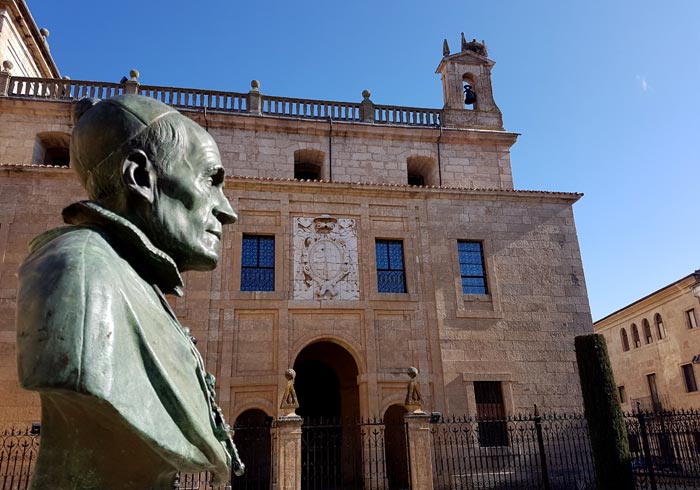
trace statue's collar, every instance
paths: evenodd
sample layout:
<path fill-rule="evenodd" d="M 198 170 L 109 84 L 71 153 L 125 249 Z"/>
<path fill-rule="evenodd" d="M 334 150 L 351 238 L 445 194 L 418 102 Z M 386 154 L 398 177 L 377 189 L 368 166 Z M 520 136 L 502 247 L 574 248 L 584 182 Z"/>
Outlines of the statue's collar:
<path fill-rule="evenodd" d="M 183 295 L 183 285 L 182 278 L 176 265 L 172 258 L 153 244 L 140 229 L 124 218 L 92 201 L 82 201 L 70 205 L 64 209 L 62 213 L 64 221 L 69 224 L 87 226 L 96 226 L 105 230 L 110 238 L 125 256 L 134 269 L 147 280 L 157 285 L 164 293 L 169 294 Z"/>

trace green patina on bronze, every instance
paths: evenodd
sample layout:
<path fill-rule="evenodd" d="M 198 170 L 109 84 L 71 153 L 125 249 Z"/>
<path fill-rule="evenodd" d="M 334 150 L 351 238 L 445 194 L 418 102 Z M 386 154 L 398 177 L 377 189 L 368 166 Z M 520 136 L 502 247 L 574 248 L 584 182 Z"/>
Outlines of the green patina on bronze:
<path fill-rule="evenodd" d="M 172 489 L 176 472 L 211 471 L 219 483 L 242 471 L 228 427 L 215 401 L 214 378 L 207 371 L 187 329 L 181 326 L 163 294 L 182 294 L 181 270 L 213 270 L 217 262 L 223 225 L 236 222 L 237 217 L 223 193 L 224 172 L 215 142 L 201 127 L 161 102 L 132 94 L 103 101 L 85 99 L 75 106 L 76 123 L 71 142 L 71 161 L 91 200 L 73 204 L 62 212 L 67 226 L 42 234 L 30 243 L 30 253 L 21 268 L 17 318 L 18 370 L 22 386 L 40 393 L 42 405 L 42 439 L 32 489 Z"/>

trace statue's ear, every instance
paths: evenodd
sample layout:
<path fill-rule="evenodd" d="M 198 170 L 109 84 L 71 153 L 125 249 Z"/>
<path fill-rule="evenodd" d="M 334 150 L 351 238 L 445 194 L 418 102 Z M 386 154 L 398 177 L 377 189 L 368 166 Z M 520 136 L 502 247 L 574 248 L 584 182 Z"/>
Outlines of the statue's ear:
<path fill-rule="evenodd" d="M 155 167 L 143 150 L 131 150 L 122 163 L 122 179 L 128 190 L 135 193 L 146 199 L 149 203 L 153 203 L 155 194 L 156 176 Z"/>

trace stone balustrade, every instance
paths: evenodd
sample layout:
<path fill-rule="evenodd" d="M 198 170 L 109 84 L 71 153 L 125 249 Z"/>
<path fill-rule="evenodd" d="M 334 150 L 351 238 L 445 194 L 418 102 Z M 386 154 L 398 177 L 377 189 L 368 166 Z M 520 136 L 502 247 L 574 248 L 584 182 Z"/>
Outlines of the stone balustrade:
<path fill-rule="evenodd" d="M 437 109 L 376 105 L 370 100 L 368 91 L 363 92 L 364 99 L 361 103 L 291 98 L 265 95 L 258 92 L 259 82 L 253 81 L 251 92 L 243 93 L 159 86 L 139 85 L 138 72 L 132 69 L 131 78 L 119 83 L 64 79 L 20 77 L 11 76 L 8 69 L 0 72 L 0 97 L 5 97 L 56 100 L 78 100 L 85 97 L 107 98 L 122 94 L 135 93 L 156 99 L 182 110 L 206 110 L 214 112 L 246 114 L 256 116 L 369 123 L 381 125 L 435 127 L 440 126 L 442 111 Z"/>

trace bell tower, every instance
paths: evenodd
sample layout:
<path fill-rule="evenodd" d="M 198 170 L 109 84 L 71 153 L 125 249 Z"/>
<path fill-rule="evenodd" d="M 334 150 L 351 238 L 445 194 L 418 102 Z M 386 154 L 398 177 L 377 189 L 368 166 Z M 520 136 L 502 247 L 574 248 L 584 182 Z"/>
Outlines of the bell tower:
<path fill-rule="evenodd" d="M 491 79 L 491 70 L 495 62 L 489 59 L 485 42 L 479 42 L 474 39 L 467 43 L 463 32 L 461 38 L 461 51 L 452 55 L 446 39 L 443 43 L 443 57 L 435 73 L 441 74 L 444 101 L 442 126 L 449 127 L 468 127 L 503 130 L 502 115 L 493 98 Z"/>

